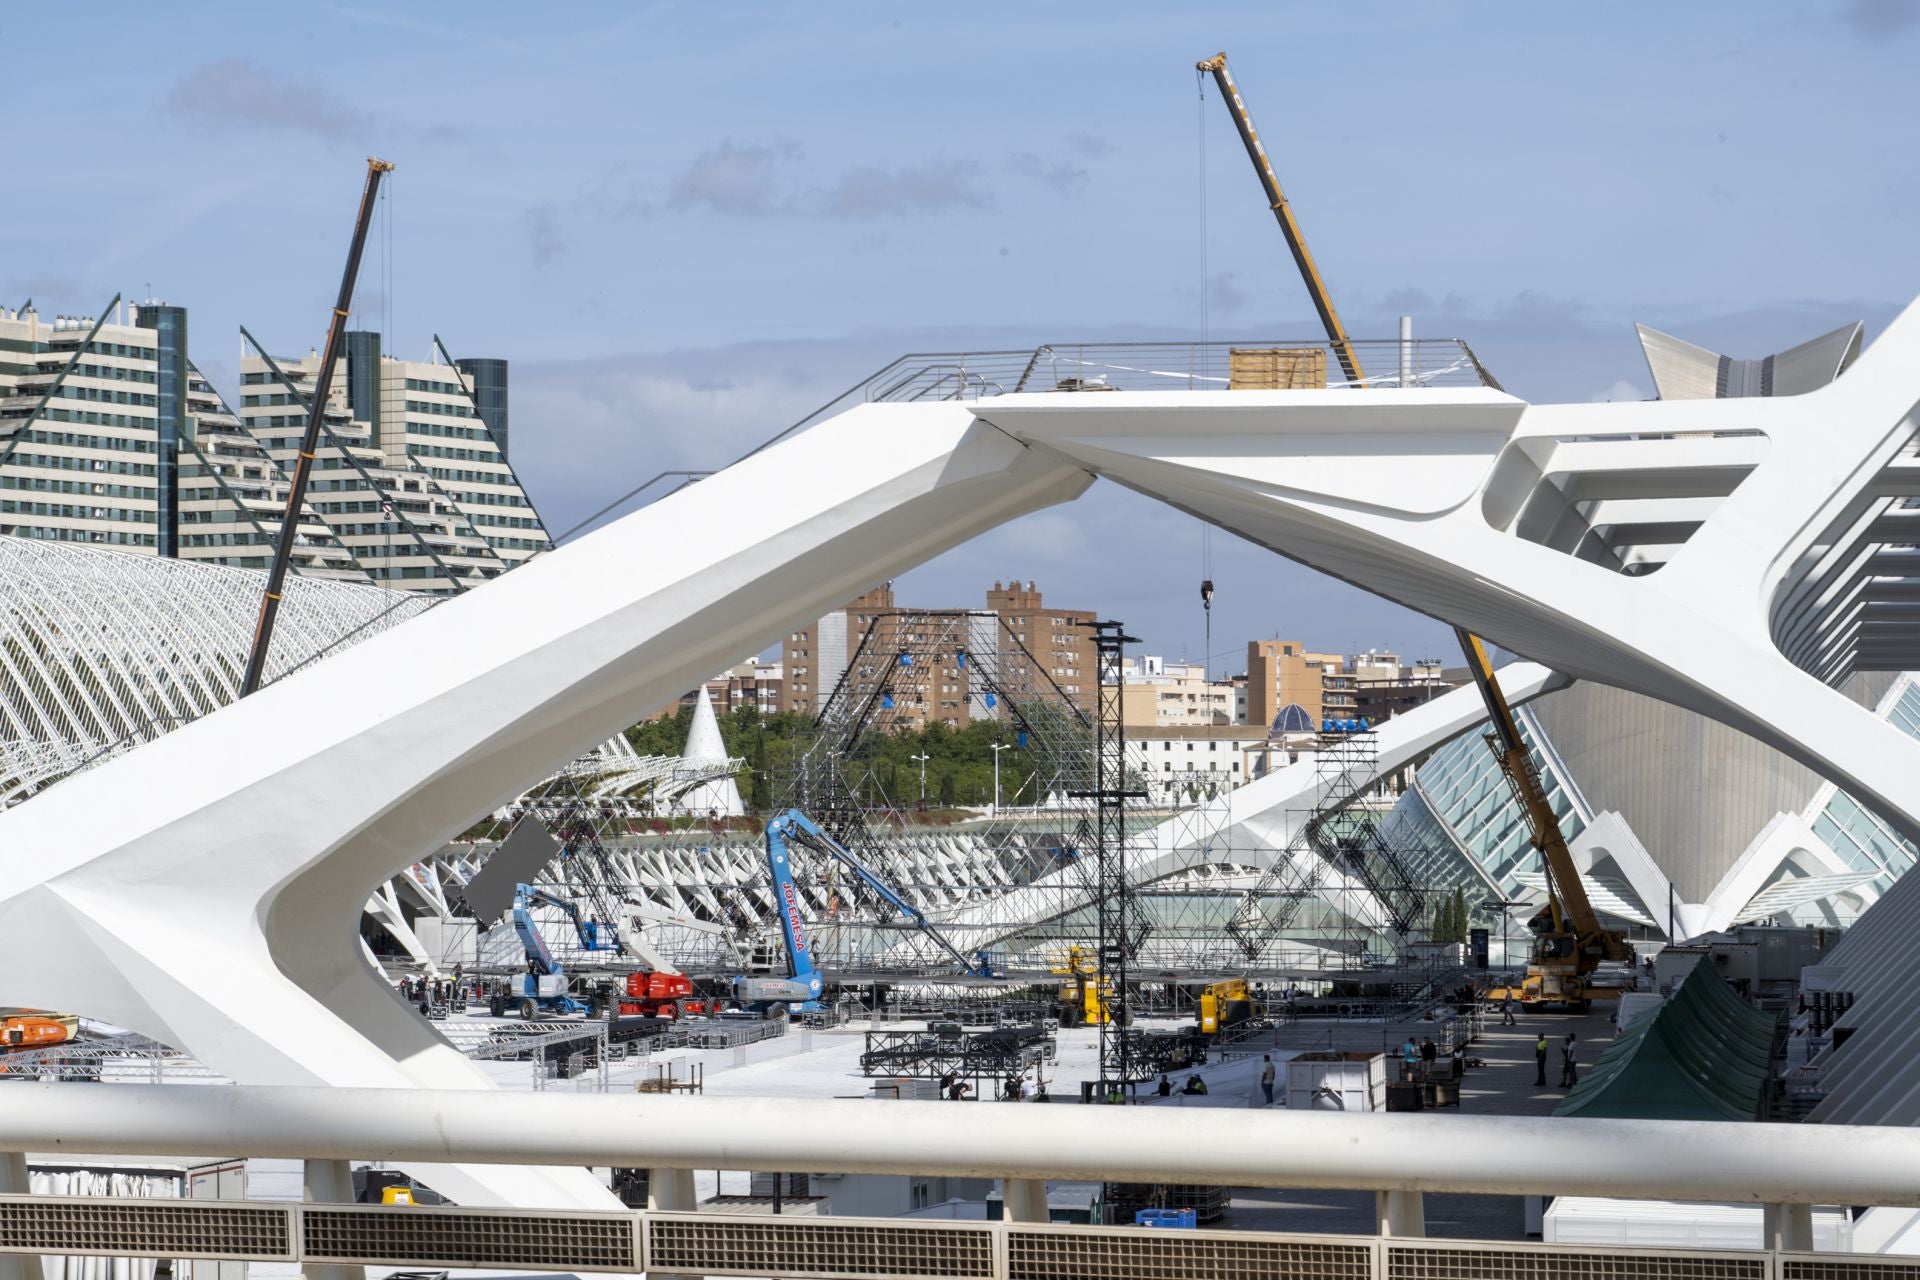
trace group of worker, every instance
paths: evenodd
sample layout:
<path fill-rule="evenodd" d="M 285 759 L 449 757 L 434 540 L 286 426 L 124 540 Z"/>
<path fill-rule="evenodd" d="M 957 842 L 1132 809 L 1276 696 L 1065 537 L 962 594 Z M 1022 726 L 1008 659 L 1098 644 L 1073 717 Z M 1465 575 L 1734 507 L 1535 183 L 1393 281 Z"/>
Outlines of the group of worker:
<path fill-rule="evenodd" d="M 1578 1082 L 1578 1048 L 1577 1033 L 1569 1032 L 1564 1037 L 1561 1048 L 1561 1076 L 1559 1088 L 1570 1089 Z M 1545 1087 L 1548 1058 L 1550 1051 L 1549 1039 L 1545 1031 L 1540 1031 L 1537 1036 L 1534 1047 L 1536 1062 L 1536 1087 Z"/>
<path fill-rule="evenodd" d="M 1050 1098 L 1046 1080 L 1037 1074 L 1034 1081 L 1030 1086 L 1024 1074 L 1009 1075 L 1002 1086 L 999 1098 L 1003 1101 L 1025 1102 L 1049 1102 Z M 968 1100 L 974 1088 L 954 1072 L 946 1072 L 941 1078 L 939 1084 L 940 1096 L 946 1100 L 961 1101 Z"/>
<path fill-rule="evenodd" d="M 485 1004 L 492 992 L 492 985 L 486 980 L 469 980 L 465 977 L 463 964 L 455 963 L 450 977 L 403 974 L 397 985 L 401 998 L 411 1004 L 426 1006 L 464 1007 L 469 999 Z"/>
<path fill-rule="evenodd" d="M 1418 1041 L 1410 1034 L 1401 1048 L 1402 1069 L 1401 1078 L 1403 1082 L 1410 1082 L 1423 1077 L 1432 1080 L 1440 1051 L 1436 1042 L 1429 1036 Z"/>

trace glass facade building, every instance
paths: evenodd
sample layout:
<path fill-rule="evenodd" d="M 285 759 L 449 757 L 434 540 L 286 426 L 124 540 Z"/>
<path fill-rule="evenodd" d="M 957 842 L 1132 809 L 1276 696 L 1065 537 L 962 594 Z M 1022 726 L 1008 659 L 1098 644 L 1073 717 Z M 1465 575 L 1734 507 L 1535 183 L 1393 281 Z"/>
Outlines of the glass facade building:
<path fill-rule="evenodd" d="M 492 436 L 503 459 L 509 455 L 508 363 L 505 359 L 487 358 L 463 358 L 457 361 L 457 368 L 470 379 L 473 402 L 480 418 Z"/>

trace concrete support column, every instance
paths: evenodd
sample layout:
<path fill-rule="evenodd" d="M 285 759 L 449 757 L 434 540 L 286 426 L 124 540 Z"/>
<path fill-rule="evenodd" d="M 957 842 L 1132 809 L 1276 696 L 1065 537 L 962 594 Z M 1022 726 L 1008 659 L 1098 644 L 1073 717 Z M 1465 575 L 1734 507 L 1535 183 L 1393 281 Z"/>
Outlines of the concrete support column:
<path fill-rule="evenodd" d="M 1763 1207 L 1763 1238 L 1768 1249 L 1810 1253 L 1813 1249 L 1812 1206 L 1808 1204 L 1770 1204 Z"/>
<path fill-rule="evenodd" d="M 1002 1182 L 1004 1218 L 1007 1222 L 1044 1223 L 1049 1222 L 1049 1213 L 1046 1181 L 1038 1179 L 1007 1179 Z"/>
<path fill-rule="evenodd" d="M 24 1195 L 32 1193 L 24 1152 L 2 1152 L 0 1156 L 0 1193 Z M 0 1255 L 0 1280 L 44 1280 L 44 1269 L 39 1255 Z"/>
<path fill-rule="evenodd" d="M 694 1178 L 694 1171 L 690 1169 L 657 1169 L 649 1169 L 648 1190 L 648 1206 L 650 1210 L 676 1212 L 692 1212 L 698 1210 L 698 1198 Z"/>
<path fill-rule="evenodd" d="M 354 1202 L 351 1162 L 345 1160 L 309 1159 L 303 1162 L 304 1200 L 310 1204 L 349 1204 Z M 304 1280 L 365 1280 L 365 1267 L 355 1265 L 319 1265 L 309 1264 L 302 1267 Z"/>
<path fill-rule="evenodd" d="M 1425 1237 L 1423 1193 L 1418 1191 L 1378 1191 L 1376 1195 L 1377 1233 L 1383 1236 Z"/>
<path fill-rule="evenodd" d="M 651 1168 L 648 1177 L 648 1207 L 650 1211 L 673 1212 L 692 1212 L 698 1209 L 698 1194 L 693 1170 L 680 1168 Z M 648 1280 L 701 1280 L 697 1277 L 648 1271 Z"/>

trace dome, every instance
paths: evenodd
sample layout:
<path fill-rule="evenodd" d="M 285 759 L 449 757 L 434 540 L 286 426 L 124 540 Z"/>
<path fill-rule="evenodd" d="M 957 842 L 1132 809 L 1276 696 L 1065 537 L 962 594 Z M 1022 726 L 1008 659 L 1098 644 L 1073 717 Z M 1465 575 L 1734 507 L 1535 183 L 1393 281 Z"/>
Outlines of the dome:
<path fill-rule="evenodd" d="M 1281 708 L 1272 723 L 1270 730 L 1270 736 L 1295 733 L 1313 733 L 1316 729 L 1315 721 L 1308 711 L 1298 703 L 1289 703 Z"/>

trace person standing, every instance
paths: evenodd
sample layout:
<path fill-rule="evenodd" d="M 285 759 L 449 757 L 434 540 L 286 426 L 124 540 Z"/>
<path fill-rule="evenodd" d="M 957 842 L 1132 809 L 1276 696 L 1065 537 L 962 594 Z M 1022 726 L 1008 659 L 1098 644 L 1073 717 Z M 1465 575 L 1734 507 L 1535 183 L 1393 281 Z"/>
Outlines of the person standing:
<path fill-rule="evenodd" d="M 1270 1055 L 1263 1055 L 1263 1065 L 1260 1076 L 1260 1083 L 1265 1096 L 1265 1102 L 1268 1107 L 1273 1106 L 1276 1074 L 1276 1070 Z"/>
<path fill-rule="evenodd" d="M 1538 1035 L 1534 1046 L 1536 1059 L 1536 1087 L 1546 1087 L 1546 1071 L 1549 1048 L 1548 1040 L 1543 1030 Z"/>
<path fill-rule="evenodd" d="M 1505 993 L 1503 1004 L 1503 1025 L 1512 1026 L 1517 1024 L 1516 1013 L 1516 1002 L 1510 988 Z"/>
<path fill-rule="evenodd" d="M 1563 1065 L 1561 1087 L 1571 1089 L 1577 1084 L 1577 1035 L 1569 1032 L 1565 1038 L 1562 1050 Z"/>
<path fill-rule="evenodd" d="M 1438 1054 L 1438 1048 L 1436 1043 L 1430 1036 L 1423 1038 L 1420 1048 L 1423 1069 L 1425 1078 L 1430 1081 L 1434 1078 L 1434 1072 Z"/>
<path fill-rule="evenodd" d="M 1402 1047 L 1402 1081 L 1412 1081 L 1415 1076 L 1416 1067 L 1420 1056 L 1419 1046 L 1410 1034 Z"/>

